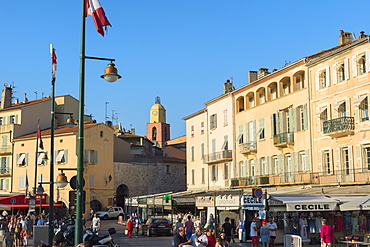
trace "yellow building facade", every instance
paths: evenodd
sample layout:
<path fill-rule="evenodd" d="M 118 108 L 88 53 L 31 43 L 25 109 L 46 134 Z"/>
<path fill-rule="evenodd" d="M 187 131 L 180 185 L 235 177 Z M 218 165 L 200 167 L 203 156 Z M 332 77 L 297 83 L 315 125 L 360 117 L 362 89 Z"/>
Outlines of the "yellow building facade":
<path fill-rule="evenodd" d="M 271 72 L 262 67 L 259 71 L 249 71 L 249 83 L 237 89 L 232 87 L 225 91 L 223 95 L 205 103 L 205 108 L 184 118 L 186 120 L 188 189 L 230 188 L 264 186 L 269 187 L 284 185 L 289 186 L 358 184 L 368 182 L 370 163 L 370 129 L 369 114 L 370 80 L 370 51 L 369 36 L 362 34 L 354 41 L 351 34 L 342 31 L 339 37 L 340 45 L 303 58 Z M 232 108 L 229 122 L 232 128 L 217 136 L 211 126 L 224 121 L 224 114 L 215 115 L 211 112 L 221 112 Z M 215 155 L 222 150 L 221 158 L 216 162 L 218 166 L 215 170 L 207 160 L 207 155 Z M 215 149 L 209 148 L 214 138 L 216 143 L 225 143 L 226 134 L 228 138 L 228 149 L 224 145 Z M 202 143 L 206 143 L 206 156 L 203 155 Z M 206 167 L 204 177 L 201 171 L 202 167 Z M 216 183 L 213 174 L 218 174 Z M 222 105 L 215 103 L 222 101 Z M 225 99 L 231 99 L 230 103 Z"/>

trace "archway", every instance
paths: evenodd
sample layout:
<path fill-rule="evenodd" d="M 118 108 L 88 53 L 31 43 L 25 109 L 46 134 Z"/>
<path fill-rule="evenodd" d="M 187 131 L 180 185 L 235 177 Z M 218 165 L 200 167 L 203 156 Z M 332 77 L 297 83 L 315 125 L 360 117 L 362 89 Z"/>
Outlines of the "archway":
<path fill-rule="evenodd" d="M 98 200 L 94 200 L 90 201 L 90 206 L 94 211 L 95 212 L 102 210 L 103 206 L 102 208 L 102 203 Z"/>
<path fill-rule="evenodd" d="M 125 204 L 125 200 L 128 196 L 129 198 L 129 189 L 125 184 L 122 184 L 117 188 L 116 193 L 116 204 L 119 208 L 120 207 L 124 208 Z"/>

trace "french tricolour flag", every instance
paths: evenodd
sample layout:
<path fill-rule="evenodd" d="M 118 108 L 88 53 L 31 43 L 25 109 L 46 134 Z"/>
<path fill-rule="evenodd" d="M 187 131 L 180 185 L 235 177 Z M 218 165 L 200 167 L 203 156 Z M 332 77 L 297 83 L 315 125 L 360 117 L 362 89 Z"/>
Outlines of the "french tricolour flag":
<path fill-rule="evenodd" d="M 92 16 L 96 27 L 96 29 L 103 37 L 105 33 L 103 28 L 104 26 L 106 31 L 107 30 L 107 26 L 112 26 L 108 20 L 105 14 L 104 10 L 100 4 L 101 3 L 97 0 L 86 0 L 86 15 L 88 16 Z"/>

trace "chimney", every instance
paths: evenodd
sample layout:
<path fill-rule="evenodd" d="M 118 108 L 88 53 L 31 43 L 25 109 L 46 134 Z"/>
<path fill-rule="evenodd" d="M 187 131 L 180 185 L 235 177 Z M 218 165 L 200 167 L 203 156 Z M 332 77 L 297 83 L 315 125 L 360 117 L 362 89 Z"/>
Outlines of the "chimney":
<path fill-rule="evenodd" d="M 130 131 L 132 135 L 135 135 L 135 128 L 131 128 Z"/>
<path fill-rule="evenodd" d="M 359 37 L 358 35 L 358 40 L 365 38 L 370 36 L 370 35 L 365 35 L 365 32 L 363 31 L 361 31 Z"/>
<path fill-rule="evenodd" d="M 229 79 L 224 83 L 224 94 L 232 91 L 235 89 Z"/>
<path fill-rule="evenodd" d="M 252 83 L 257 80 L 257 71 L 248 71 L 248 84 Z"/>
<path fill-rule="evenodd" d="M 12 89 L 8 84 L 4 84 L 4 89 L 2 91 L 1 107 L 1 109 L 3 109 L 7 108 L 11 106 L 12 94 Z"/>
<path fill-rule="evenodd" d="M 106 121 L 106 125 L 110 127 L 112 127 L 112 121 Z"/>
<path fill-rule="evenodd" d="M 24 93 L 24 99 L 23 103 L 27 103 L 28 101 L 27 96 L 26 98 L 26 93 Z"/>
<path fill-rule="evenodd" d="M 340 34 L 339 39 L 340 45 L 343 45 L 348 43 L 352 41 L 353 37 L 352 33 L 348 32 L 344 32 L 343 30 L 340 30 Z"/>
<path fill-rule="evenodd" d="M 270 73 L 267 68 L 260 68 L 259 71 L 258 75 L 258 79 L 260 79 L 265 76 L 269 74 L 270 74 Z"/>

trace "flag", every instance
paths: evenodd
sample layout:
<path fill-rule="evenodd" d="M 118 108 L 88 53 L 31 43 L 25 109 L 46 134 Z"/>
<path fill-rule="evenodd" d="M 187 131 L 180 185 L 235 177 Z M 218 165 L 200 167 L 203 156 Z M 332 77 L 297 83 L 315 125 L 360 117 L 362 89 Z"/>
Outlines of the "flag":
<path fill-rule="evenodd" d="M 97 32 L 101 34 L 104 38 L 104 32 L 103 28 L 104 26 L 106 31 L 107 30 L 107 26 L 112 26 L 108 20 L 105 14 L 104 10 L 100 4 L 101 3 L 97 0 L 86 0 L 86 15 L 88 16 L 92 16 L 94 21 Z"/>
<path fill-rule="evenodd" d="M 43 150 L 44 150 L 43 142 L 41 137 L 41 133 L 40 124 L 38 124 L 37 138 L 39 139 L 39 148 Z"/>
<path fill-rule="evenodd" d="M 26 173 L 25 186 L 25 195 L 27 198 L 28 194 L 28 189 L 29 185 L 27 171 L 26 169 Z"/>
<path fill-rule="evenodd" d="M 57 58 L 56 53 L 55 54 L 55 50 L 53 47 L 51 52 L 52 64 L 52 77 L 54 78 L 56 77 L 57 61 L 56 62 Z"/>

